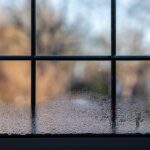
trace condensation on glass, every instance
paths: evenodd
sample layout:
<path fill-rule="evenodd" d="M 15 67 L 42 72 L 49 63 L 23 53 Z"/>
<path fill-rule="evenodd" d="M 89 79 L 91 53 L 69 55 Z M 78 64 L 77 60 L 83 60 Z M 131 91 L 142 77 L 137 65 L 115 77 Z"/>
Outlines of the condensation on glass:
<path fill-rule="evenodd" d="M 132 0 L 134 1 L 128 0 L 117 0 L 117 55 L 150 55 L 150 30 L 149 25 L 150 27 L 150 1 L 148 0 Z"/>
<path fill-rule="evenodd" d="M 99 0 L 101 1 L 93 0 L 43 0 L 37 0 L 37 51 L 38 55 L 45 55 L 43 54 L 52 55 L 110 55 L 111 44 L 110 39 L 111 30 L 110 21 L 110 8 L 111 10 L 110 0 Z"/>
<path fill-rule="evenodd" d="M 30 63 L 25 61 L 20 61 L 22 62 L 16 61 L 1 61 L 0 64 L 0 134 L 27 134 L 31 132 L 30 102 L 31 101 L 30 96 L 31 85 L 30 78 Z"/>
<path fill-rule="evenodd" d="M 117 132 L 120 133 L 140 133 L 144 134 L 146 133 L 150 133 L 150 62 L 143 61 L 141 62 L 117 62 Z"/>
<path fill-rule="evenodd" d="M 31 4 L 30 0 L 0 0 L 0 55 L 29 55 L 31 50 L 30 51 L 31 47 L 30 40 L 31 40 L 30 36 L 31 26 Z"/>
<path fill-rule="evenodd" d="M 43 62 L 37 62 L 37 89 L 36 93 L 37 101 L 37 133 L 44 134 L 46 133 L 51 134 L 67 134 L 90 133 L 96 133 L 94 134 L 103 133 L 111 133 L 111 111 L 110 88 L 110 62 L 49 62 L 45 61 Z"/>

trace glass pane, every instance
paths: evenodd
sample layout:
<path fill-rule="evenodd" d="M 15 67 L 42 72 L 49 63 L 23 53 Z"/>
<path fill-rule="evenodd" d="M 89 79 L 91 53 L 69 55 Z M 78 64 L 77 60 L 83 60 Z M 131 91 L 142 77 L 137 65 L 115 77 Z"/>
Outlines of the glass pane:
<path fill-rule="evenodd" d="M 3 61 L 1 62 L 0 63 L 0 134 L 25 134 L 30 133 L 31 129 L 30 106 L 30 64 L 29 62 L 8 61 L 10 62 Z"/>
<path fill-rule="evenodd" d="M 30 42 L 31 20 L 31 10 L 30 1 L 28 0 L 0 0 L 0 43 L 0 55 L 29 55 L 30 53 L 31 46 Z"/>
<path fill-rule="evenodd" d="M 117 103 L 117 131 L 120 133 L 142 133 L 142 134 L 146 133 L 150 133 L 150 62 L 118 62 L 117 65 Z"/>
<path fill-rule="evenodd" d="M 89 133 L 111 133 L 111 121 L 110 82 L 110 62 L 37 62 L 37 101 L 38 105 L 37 118 L 37 133 L 43 134 L 47 133 L 52 134 L 66 134 Z"/>
<path fill-rule="evenodd" d="M 51 55 L 110 55 L 110 49 L 111 45 L 110 38 L 111 29 L 110 24 L 110 0 L 100 0 L 102 1 L 94 0 L 43 0 L 37 0 L 37 53 L 40 55 L 48 54 Z"/>
<path fill-rule="evenodd" d="M 150 30 L 149 25 L 150 27 L 150 1 L 148 0 L 117 0 L 117 54 L 120 55 L 150 55 Z"/>

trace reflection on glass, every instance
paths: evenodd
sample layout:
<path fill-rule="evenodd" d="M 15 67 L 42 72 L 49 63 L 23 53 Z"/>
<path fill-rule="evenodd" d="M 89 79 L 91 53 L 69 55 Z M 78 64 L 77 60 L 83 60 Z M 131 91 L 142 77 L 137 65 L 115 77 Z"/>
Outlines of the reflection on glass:
<path fill-rule="evenodd" d="M 30 19 L 31 13 L 30 1 L 26 0 L 0 0 L 0 55 L 25 55 L 30 54 L 30 37 L 31 23 Z"/>
<path fill-rule="evenodd" d="M 45 0 L 43 3 L 43 0 L 37 0 L 37 51 L 39 55 L 49 54 L 50 55 L 109 55 L 110 53 L 110 0 L 100 0 L 102 1 L 94 0 Z"/>
<path fill-rule="evenodd" d="M 0 134 L 26 134 L 30 132 L 31 131 L 30 106 L 30 78 L 30 63 L 28 62 L 24 62 L 12 61 L 14 62 L 8 61 L 10 62 L 2 61 L 4 62 L 0 62 Z"/>
<path fill-rule="evenodd" d="M 150 131 L 150 80 L 150 62 L 118 62 L 117 67 L 117 118 L 117 131 L 120 133 L 149 133 Z"/>
<path fill-rule="evenodd" d="M 146 0 L 132 0 L 134 1 L 128 0 L 117 0 L 117 54 L 120 55 L 150 55 L 150 30 L 149 26 L 150 24 L 150 1 Z"/>
<path fill-rule="evenodd" d="M 78 133 L 107 133 L 111 132 L 111 122 L 110 115 L 111 117 L 110 96 L 110 62 L 37 62 L 37 102 L 38 106 L 37 115 L 37 133 L 63 134 Z"/>

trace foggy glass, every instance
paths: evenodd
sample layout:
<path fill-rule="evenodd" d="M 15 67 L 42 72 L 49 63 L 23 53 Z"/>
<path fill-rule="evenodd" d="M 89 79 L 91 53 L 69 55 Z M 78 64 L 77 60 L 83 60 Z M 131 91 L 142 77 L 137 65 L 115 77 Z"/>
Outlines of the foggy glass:
<path fill-rule="evenodd" d="M 140 133 L 144 134 L 150 132 L 150 125 L 149 127 L 150 121 L 150 62 L 144 62 L 146 61 L 142 62 L 118 62 L 117 65 L 117 132 L 120 133 Z"/>
<path fill-rule="evenodd" d="M 22 134 L 20 135 L 29 134 L 31 131 L 30 102 L 31 101 L 30 96 L 31 85 L 30 76 L 30 63 L 25 61 L 20 62 L 18 61 L 1 61 L 0 64 L 0 134 Z"/>
<path fill-rule="evenodd" d="M 44 133 L 55 134 L 67 134 L 90 133 L 96 133 L 94 134 L 103 133 L 111 133 L 111 111 L 110 88 L 110 62 L 38 62 L 37 65 L 37 106 L 37 133 L 46 134 Z"/>

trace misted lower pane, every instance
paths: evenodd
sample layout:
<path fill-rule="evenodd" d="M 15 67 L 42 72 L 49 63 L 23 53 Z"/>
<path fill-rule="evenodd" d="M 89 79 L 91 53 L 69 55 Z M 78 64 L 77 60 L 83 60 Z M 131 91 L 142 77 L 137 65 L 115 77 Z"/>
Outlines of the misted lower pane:
<path fill-rule="evenodd" d="M 111 133 L 111 111 L 110 88 L 110 62 L 50 62 L 44 61 L 46 62 L 38 62 L 37 65 L 37 101 L 37 133 L 44 134 L 46 133 L 51 134 L 66 134 L 89 133 L 96 133 L 94 134 L 103 133 Z"/>
<path fill-rule="evenodd" d="M 148 0 L 117 0 L 117 54 L 120 55 L 150 55 L 150 30 L 149 25 L 150 27 L 150 1 Z"/>
<path fill-rule="evenodd" d="M 110 55 L 111 44 L 110 40 L 111 36 L 111 22 L 110 24 L 111 16 L 111 12 L 110 14 L 111 6 L 111 0 L 54 0 L 37 0 L 37 53 L 40 55 L 48 54 L 49 55 Z"/>
<path fill-rule="evenodd" d="M 30 0 L 0 0 L 0 55 L 29 55 L 30 53 L 31 46 L 30 42 L 31 38 L 30 39 L 31 23 L 31 4 Z"/>
<path fill-rule="evenodd" d="M 30 106 L 30 89 L 31 91 L 30 84 L 30 64 L 29 62 L 21 61 L 22 62 L 16 61 L 1 61 L 0 64 L 0 134 L 25 134 L 30 133 L 31 129 Z"/>
<path fill-rule="evenodd" d="M 146 61 L 142 62 L 118 62 L 117 65 L 117 132 L 120 133 L 140 133 L 144 134 L 146 133 L 150 133 L 150 62 L 144 62 Z"/>

